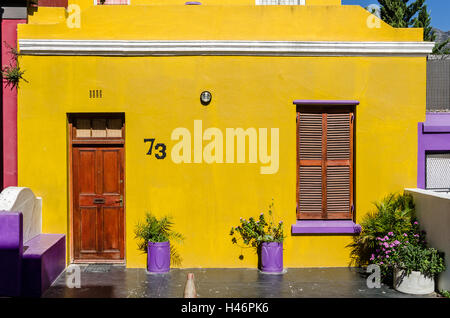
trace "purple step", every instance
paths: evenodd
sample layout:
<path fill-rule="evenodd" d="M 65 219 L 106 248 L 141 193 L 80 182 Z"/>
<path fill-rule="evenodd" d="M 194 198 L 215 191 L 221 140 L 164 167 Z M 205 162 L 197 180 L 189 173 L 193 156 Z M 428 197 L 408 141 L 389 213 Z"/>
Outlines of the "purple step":
<path fill-rule="evenodd" d="M 24 243 L 24 249 L 22 263 L 22 296 L 39 297 L 52 284 L 65 268 L 65 262 L 66 258 L 65 251 L 66 244 L 65 239 L 65 235 L 59 234 L 41 234 Z"/>

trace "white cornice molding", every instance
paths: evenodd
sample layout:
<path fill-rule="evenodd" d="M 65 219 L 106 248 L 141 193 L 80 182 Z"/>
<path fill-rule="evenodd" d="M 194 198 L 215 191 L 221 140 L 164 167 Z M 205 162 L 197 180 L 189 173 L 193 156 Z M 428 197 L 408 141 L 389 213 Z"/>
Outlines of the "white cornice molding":
<path fill-rule="evenodd" d="M 171 41 L 149 40 L 140 41 L 130 40 L 57 40 L 35 39 L 19 39 L 20 53 L 26 55 L 64 55 L 87 56 L 190 56 L 198 55 L 267 56 L 426 56 L 431 53 L 434 46 L 434 42 L 352 42 L 318 41 L 261 41 L 193 40 Z"/>

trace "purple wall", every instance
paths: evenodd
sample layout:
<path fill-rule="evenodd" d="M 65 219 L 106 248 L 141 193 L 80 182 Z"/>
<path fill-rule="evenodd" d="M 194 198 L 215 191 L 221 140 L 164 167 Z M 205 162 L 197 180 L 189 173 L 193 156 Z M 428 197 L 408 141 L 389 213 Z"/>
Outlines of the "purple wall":
<path fill-rule="evenodd" d="M 418 168 L 417 187 L 420 188 L 425 189 L 426 185 L 426 152 L 450 152 L 450 113 L 430 113 L 432 112 L 426 114 L 426 122 L 418 124 Z"/>

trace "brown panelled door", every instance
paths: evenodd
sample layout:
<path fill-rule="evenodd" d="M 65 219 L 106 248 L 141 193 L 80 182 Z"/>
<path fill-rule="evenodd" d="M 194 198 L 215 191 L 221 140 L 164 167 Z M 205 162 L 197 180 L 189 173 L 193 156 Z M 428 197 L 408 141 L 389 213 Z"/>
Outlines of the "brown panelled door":
<path fill-rule="evenodd" d="M 351 219 L 353 206 L 353 111 L 349 108 L 314 107 L 300 106 L 297 113 L 297 170 L 297 215 L 298 219 Z"/>
<path fill-rule="evenodd" d="M 123 145 L 119 143 L 115 144 L 109 140 L 102 141 L 99 137 L 93 136 L 91 145 L 87 140 L 87 136 L 82 140 L 77 140 L 76 125 L 73 129 L 72 156 L 72 188 L 73 194 L 72 198 L 73 204 L 72 220 L 73 236 L 73 261 L 119 261 L 124 259 L 124 150 Z M 84 125 L 83 130 L 89 128 Z"/>

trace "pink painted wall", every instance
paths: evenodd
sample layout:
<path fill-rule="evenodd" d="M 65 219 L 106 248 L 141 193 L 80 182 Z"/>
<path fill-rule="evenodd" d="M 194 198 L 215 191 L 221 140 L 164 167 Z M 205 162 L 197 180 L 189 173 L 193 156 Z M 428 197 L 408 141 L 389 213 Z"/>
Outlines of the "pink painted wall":
<path fill-rule="evenodd" d="M 3 188 L 10 186 L 17 186 L 17 89 L 7 86 L 7 82 L 3 78 L 2 110 L 3 108 Z M 6 19 L 1 21 L 1 37 L 2 41 L 1 46 L 1 55 L 2 67 L 9 65 L 15 65 L 13 55 L 9 53 L 10 49 L 6 46 L 5 42 L 10 46 L 16 48 L 17 46 L 17 24 L 27 22 L 23 19 Z"/>
<path fill-rule="evenodd" d="M 38 6 L 56 7 L 67 7 L 68 5 L 68 0 L 39 0 L 38 2 Z"/>

